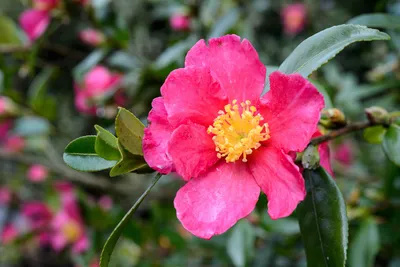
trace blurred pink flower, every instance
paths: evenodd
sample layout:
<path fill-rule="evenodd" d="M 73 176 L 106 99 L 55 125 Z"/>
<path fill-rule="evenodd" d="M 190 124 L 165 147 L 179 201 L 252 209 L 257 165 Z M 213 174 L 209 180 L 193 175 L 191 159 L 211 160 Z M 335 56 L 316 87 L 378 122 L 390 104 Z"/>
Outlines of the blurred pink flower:
<path fill-rule="evenodd" d="M 1 235 L 1 241 L 0 239 L 2 245 L 8 244 L 14 240 L 15 240 L 19 233 L 16 227 L 12 224 L 6 224 L 3 229 Z"/>
<path fill-rule="evenodd" d="M 1 96 L 0 97 L 0 115 L 2 115 L 6 112 L 7 108 L 7 101 L 5 97 Z"/>
<path fill-rule="evenodd" d="M 288 5 L 282 10 L 281 15 L 282 23 L 283 21 L 284 30 L 287 34 L 294 35 L 302 31 L 305 27 L 307 11 L 305 5 L 301 3 L 295 3 L 297 4 L 292 4 Z"/>
<path fill-rule="evenodd" d="M 106 195 L 101 197 L 100 198 L 98 201 L 99 206 L 105 211 L 107 211 L 111 210 L 113 205 L 113 201 L 111 197 Z"/>
<path fill-rule="evenodd" d="M 90 263 L 89 267 L 98 267 L 100 266 L 100 262 L 98 258 L 99 257 L 95 257 Z"/>
<path fill-rule="evenodd" d="M 6 138 L 8 134 L 12 127 L 13 121 L 11 120 L 5 120 L 0 122 L 0 142 L 4 141 Z"/>
<path fill-rule="evenodd" d="M 58 252 L 64 249 L 68 245 L 72 245 L 72 252 L 76 254 L 82 253 L 89 248 L 90 243 L 86 233 L 84 224 L 80 214 L 79 208 L 74 187 L 68 183 L 64 182 L 56 184 L 56 190 L 60 193 L 61 205 L 61 209 L 57 213 L 51 223 L 52 231 L 52 235 L 50 238 L 50 242 L 54 250 Z"/>
<path fill-rule="evenodd" d="M 0 205 L 6 205 L 10 203 L 12 196 L 12 194 L 10 190 L 6 187 L 0 187 Z"/>
<path fill-rule="evenodd" d="M 11 135 L 7 137 L 4 144 L 4 148 L 7 152 L 12 153 L 16 153 L 20 152 L 24 149 L 25 145 L 25 141 L 21 136 L 15 135 Z"/>
<path fill-rule="evenodd" d="M 189 16 L 182 14 L 175 14 L 170 17 L 170 24 L 171 28 L 177 31 L 182 31 L 189 30 L 190 28 L 191 21 Z"/>
<path fill-rule="evenodd" d="M 46 11 L 50 11 L 53 9 L 57 8 L 57 7 L 59 4 L 59 0 L 33 0 L 33 5 L 34 9 Z"/>
<path fill-rule="evenodd" d="M 39 164 L 33 164 L 28 170 L 27 175 L 28 179 L 32 182 L 41 182 L 45 180 L 47 178 L 48 174 L 48 169 L 45 167 Z"/>
<path fill-rule="evenodd" d="M 50 21 L 50 17 L 47 11 L 37 10 L 31 9 L 23 12 L 20 16 L 19 20 L 21 28 L 22 28 L 27 35 L 30 41 L 32 42 L 41 36 L 46 30 L 49 25 Z"/>
<path fill-rule="evenodd" d="M 351 144 L 347 142 L 345 142 L 341 144 L 334 150 L 334 159 L 346 166 L 350 166 L 352 164 L 353 160 L 353 150 Z"/>
<path fill-rule="evenodd" d="M 47 205 L 48 204 L 38 201 L 30 201 L 32 202 L 27 202 L 23 204 L 22 209 L 22 213 L 27 219 L 32 230 L 40 230 L 44 231 L 48 229 L 42 229 L 49 225 L 51 221 L 52 217 L 52 213 L 50 209 Z"/>
<path fill-rule="evenodd" d="M 81 41 L 87 44 L 92 46 L 96 46 L 100 45 L 105 42 L 105 37 L 103 33 L 102 32 L 95 29 L 90 28 L 88 29 L 82 30 L 79 34 Z"/>
<path fill-rule="evenodd" d="M 115 90 L 117 86 L 121 83 L 122 79 L 122 75 L 115 73 L 110 72 L 106 67 L 102 66 L 96 66 L 86 74 L 82 83 L 80 84 L 75 83 L 75 105 L 78 111 L 95 116 L 96 112 L 95 102 L 106 94 L 112 90 Z"/>

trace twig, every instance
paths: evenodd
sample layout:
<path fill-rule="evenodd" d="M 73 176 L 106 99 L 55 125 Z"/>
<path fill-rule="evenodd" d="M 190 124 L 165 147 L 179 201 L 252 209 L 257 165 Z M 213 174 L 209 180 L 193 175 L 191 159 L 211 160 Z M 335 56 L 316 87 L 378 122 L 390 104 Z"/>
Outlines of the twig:
<path fill-rule="evenodd" d="M 325 142 L 335 139 L 340 136 L 360 130 L 362 130 L 373 126 L 380 125 L 375 123 L 373 123 L 368 121 L 366 122 L 357 122 L 348 125 L 343 128 L 333 131 L 325 135 L 321 136 L 311 139 L 310 144 L 311 145 L 318 145 Z"/>

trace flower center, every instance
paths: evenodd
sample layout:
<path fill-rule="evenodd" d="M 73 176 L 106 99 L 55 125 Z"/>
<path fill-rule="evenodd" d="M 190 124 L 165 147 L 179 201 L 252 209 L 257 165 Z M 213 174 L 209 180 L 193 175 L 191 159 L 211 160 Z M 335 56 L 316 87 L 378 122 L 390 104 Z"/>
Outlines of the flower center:
<path fill-rule="evenodd" d="M 242 161 L 247 163 L 247 155 L 250 155 L 253 151 L 261 146 L 260 142 L 270 139 L 269 131 L 267 123 L 259 124 L 264 119 L 260 114 L 256 114 L 258 110 L 253 106 L 251 106 L 251 102 L 248 100 L 238 105 L 237 100 L 233 100 L 231 104 L 225 105 L 224 110 L 226 111 L 219 111 L 219 115 L 214 121 L 213 125 L 209 127 L 207 132 L 214 135 L 212 138 L 215 144 L 218 158 L 225 157 L 226 162 L 233 162 L 239 159 L 243 155 Z"/>
<path fill-rule="evenodd" d="M 78 223 L 74 222 L 75 221 L 71 221 L 67 223 L 62 227 L 62 232 L 66 240 L 72 243 L 76 241 L 77 241 L 81 233 Z"/>

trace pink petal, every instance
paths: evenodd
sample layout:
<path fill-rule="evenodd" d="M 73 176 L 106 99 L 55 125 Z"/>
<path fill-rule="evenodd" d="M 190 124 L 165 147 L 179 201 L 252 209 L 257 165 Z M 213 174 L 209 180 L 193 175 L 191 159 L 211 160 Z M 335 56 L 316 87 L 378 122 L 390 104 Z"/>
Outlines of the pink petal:
<path fill-rule="evenodd" d="M 19 19 L 20 24 L 22 28 L 27 35 L 31 42 L 35 40 L 43 34 L 47 28 L 50 22 L 50 17 L 47 11 L 43 11 L 30 9 L 31 10 L 24 11 L 21 15 Z"/>
<path fill-rule="evenodd" d="M 191 49 L 188 53 L 185 62 L 186 67 L 194 65 L 197 66 L 205 66 L 209 67 L 213 76 L 218 80 L 228 97 L 229 101 L 236 99 L 240 102 L 247 100 L 251 101 L 255 104 L 262 92 L 265 84 L 266 69 L 264 65 L 260 60 L 256 51 L 249 41 L 245 39 L 241 42 L 239 36 L 235 35 L 226 35 L 219 38 L 214 38 L 209 40 L 209 46 L 207 46 L 204 40 L 198 41 Z"/>
<path fill-rule="evenodd" d="M 149 125 L 144 131 L 143 143 L 143 147 L 144 157 L 149 166 L 154 169 L 163 174 L 169 174 L 173 169 L 173 164 L 171 159 L 167 152 L 168 142 L 172 133 L 173 129 L 169 123 L 167 119 L 167 113 L 164 104 L 164 100 L 161 96 L 153 100 L 152 105 L 152 109 L 150 112 L 148 117 Z"/>
<path fill-rule="evenodd" d="M 169 142 L 168 148 L 168 152 L 171 157 L 176 169 L 176 172 L 186 180 L 196 177 L 201 173 L 207 170 L 218 161 L 217 153 L 215 150 L 215 145 L 211 137 L 207 132 L 207 128 L 201 125 L 191 123 L 188 125 L 181 125 L 174 131 Z"/>
<path fill-rule="evenodd" d="M 264 193 L 267 195 L 268 201 L 268 213 L 272 219 L 276 219 L 288 216 L 294 211 L 298 203 L 303 200 L 306 194 L 304 181 L 298 167 L 294 163 L 292 158 L 288 155 L 283 153 L 283 151 L 271 146 L 267 147 L 262 147 L 254 153 L 249 160 L 249 167 L 252 174 Z"/>
<path fill-rule="evenodd" d="M 74 244 L 72 248 L 72 252 L 75 254 L 79 254 L 85 251 L 89 248 L 90 244 L 90 242 L 86 234 L 84 232 L 83 234 Z"/>
<path fill-rule="evenodd" d="M 164 99 L 165 107 L 168 114 L 168 119 L 172 125 L 176 126 L 183 123 L 190 121 L 207 126 L 209 126 L 218 115 L 218 111 L 222 109 L 227 102 L 219 84 L 211 75 L 209 69 L 202 67 L 188 67 L 175 70 L 168 76 L 161 89 L 161 93 Z"/>
<path fill-rule="evenodd" d="M 318 150 L 320 158 L 320 164 L 329 174 L 333 176 L 334 175 L 333 170 L 331 164 L 330 151 L 329 147 L 328 142 L 324 142 L 318 146 Z M 322 135 L 322 134 L 317 128 L 317 131 L 313 134 L 312 138 L 317 137 Z"/>
<path fill-rule="evenodd" d="M 287 75 L 279 72 L 273 72 L 270 76 L 270 85 L 271 89 L 261 98 L 260 112 L 269 126 L 270 134 L 271 138 L 267 142 L 282 149 L 287 153 L 290 151 L 300 151 L 304 150 L 315 131 L 320 117 L 320 112 L 324 106 L 324 101 L 323 97 L 311 83 L 298 74 Z"/>
<path fill-rule="evenodd" d="M 174 205 L 177 211 L 177 216 L 186 230 L 199 237 L 208 239 L 215 235 L 222 234 L 235 224 L 237 221 L 251 213 L 258 201 L 260 190 L 249 171 L 247 165 L 241 162 L 228 163 L 222 161 L 213 167 L 211 171 L 191 180 L 179 190 L 174 201 Z"/>

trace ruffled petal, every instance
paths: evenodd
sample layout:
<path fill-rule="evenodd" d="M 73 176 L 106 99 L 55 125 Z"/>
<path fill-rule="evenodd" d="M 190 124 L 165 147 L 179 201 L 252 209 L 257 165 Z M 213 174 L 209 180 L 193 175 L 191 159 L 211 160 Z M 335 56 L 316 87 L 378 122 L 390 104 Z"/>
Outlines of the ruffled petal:
<path fill-rule="evenodd" d="M 201 238 L 208 239 L 215 235 L 224 233 L 240 219 L 251 213 L 255 206 L 258 200 L 260 191 L 259 187 L 250 173 L 246 164 L 241 162 L 227 163 L 222 161 L 205 174 L 191 180 L 179 190 L 174 201 L 174 205 L 176 209 L 178 218 L 186 229 L 193 234 Z"/>
<path fill-rule="evenodd" d="M 168 147 L 168 153 L 171 157 L 177 173 L 186 180 L 196 177 L 201 173 L 207 170 L 218 161 L 217 153 L 215 150 L 215 145 L 211 137 L 207 132 L 207 128 L 201 125 L 191 123 L 187 125 L 181 125 L 175 130 L 171 136 Z"/>
<path fill-rule="evenodd" d="M 263 90 L 265 83 L 266 69 L 264 65 L 260 60 L 256 51 L 249 41 L 245 39 L 241 42 L 240 37 L 236 35 L 228 35 L 218 38 L 209 39 L 209 45 L 207 46 L 204 40 L 198 41 L 187 54 L 185 62 L 185 66 L 208 66 L 213 76 L 218 80 L 228 97 L 229 101 L 236 99 L 240 102 L 249 100 L 256 104 Z"/>
<path fill-rule="evenodd" d="M 287 153 L 290 151 L 300 151 L 304 150 L 315 131 L 320 117 L 320 112 L 324 106 L 324 101 L 323 97 L 314 86 L 299 74 L 295 74 L 287 75 L 279 72 L 275 72 L 270 75 L 270 90 L 261 99 L 261 103 L 259 109 L 265 120 L 268 123 L 271 137 L 267 142 L 282 149 Z"/>
<path fill-rule="evenodd" d="M 169 123 L 167 119 L 167 113 L 164 106 L 164 101 L 162 97 L 158 97 L 153 100 L 152 105 L 152 109 L 149 114 L 148 118 L 149 126 L 144 130 L 143 145 L 144 158 L 151 168 L 163 174 L 169 174 L 173 169 L 173 164 L 171 159 L 168 154 L 167 147 L 168 149 L 168 142 L 172 133 L 173 129 Z"/>
<path fill-rule="evenodd" d="M 268 213 L 272 219 L 277 219 L 288 216 L 294 211 L 298 203 L 303 200 L 306 194 L 304 181 L 298 167 L 294 163 L 291 157 L 275 147 L 270 146 L 260 148 L 252 155 L 248 162 L 250 171 L 263 192 L 267 195 L 268 201 Z"/>
<path fill-rule="evenodd" d="M 227 102 L 219 84 L 211 75 L 209 70 L 204 67 L 190 67 L 174 70 L 167 78 L 161 89 L 161 93 L 164 99 L 165 107 L 168 114 L 168 119 L 172 125 L 176 126 L 191 121 L 208 127 L 218 115 L 218 111 L 222 109 Z"/>

